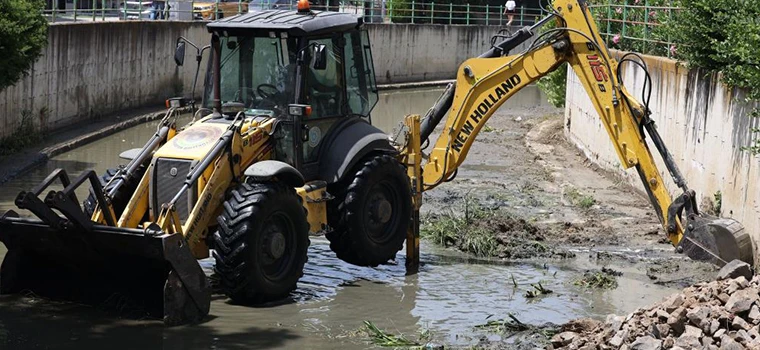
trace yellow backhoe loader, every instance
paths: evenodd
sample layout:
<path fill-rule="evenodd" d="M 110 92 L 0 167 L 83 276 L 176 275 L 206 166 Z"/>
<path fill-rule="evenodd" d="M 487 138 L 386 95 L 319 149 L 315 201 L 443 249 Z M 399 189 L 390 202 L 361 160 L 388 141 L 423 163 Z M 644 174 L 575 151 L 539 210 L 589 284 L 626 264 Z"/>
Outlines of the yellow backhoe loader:
<path fill-rule="evenodd" d="M 424 118 L 407 116 L 405 138 L 393 140 L 371 124 L 370 113 L 378 98 L 369 40 L 361 17 L 345 13 L 311 11 L 303 0 L 296 11 L 273 10 L 225 18 L 208 24 L 212 44 L 201 48 L 181 37 L 177 42 L 175 61 L 182 66 L 187 45 L 195 47 L 198 69 L 205 50 L 211 50 L 201 107 L 196 111 L 193 100 L 173 99 L 155 134 L 142 148 L 126 151 L 120 156 L 130 162 L 99 177 L 91 169 L 70 180 L 65 170 L 57 169 L 36 188 L 19 194 L 15 203 L 36 217 L 22 217 L 12 210 L 0 215 L 0 239 L 9 250 L 0 268 L 0 294 L 30 290 L 43 296 L 89 301 L 123 299 L 172 325 L 199 321 L 210 311 L 210 282 L 196 260 L 213 255 L 222 290 L 234 303 L 253 304 L 284 298 L 294 289 L 306 263 L 309 234 L 325 234 L 338 257 L 355 265 L 376 266 L 394 258 L 407 239 L 407 271 L 416 272 L 419 256 L 419 209 L 423 192 L 453 177 L 487 118 L 513 93 L 568 61 L 584 84 L 606 126 L 623 164 L 641 173 L 652 202 L 673 244 L 694 258 L 719 262 L 736 258 L 752 261 L 752 245 L 741 225 L 733 220 L 712 218 L 697 211 L 693 191 L 688 189 L 654 128 L 648 108 L 631 98 L 614 73 L 618 67 L 601 40 L 584 0 L 555 0 L 552 13 L 539 23 L 508 36 L 497 35 L 489 52 L 463 63 L 453 83 Z M 644 140 L 646 130 L 683 192 L 671 202 Z M 544 33 L 523 53 L 509 56 L 509 51 L 529 39 L 540 24 L 556 18 L 560 26 Z M 420 149 L 446 115 L 446 125 L 429 155 Z M 177 126 L 178 108 L 189 101 L 194 119 L 179 130 Z M 80 205 L 74 190 L 86 182 L 91 185 L 90 196 Z M 61 182 L 63 190 L 49 190 L 54 182 Z"/>

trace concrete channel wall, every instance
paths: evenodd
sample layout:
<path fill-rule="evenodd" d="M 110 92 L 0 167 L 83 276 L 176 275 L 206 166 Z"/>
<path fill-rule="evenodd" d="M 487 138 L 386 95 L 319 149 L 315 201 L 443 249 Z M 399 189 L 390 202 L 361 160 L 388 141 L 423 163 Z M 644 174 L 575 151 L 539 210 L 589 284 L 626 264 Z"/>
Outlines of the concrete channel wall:
<path fill-rule="evenodd" d="M 40 58 L 26 77 L 13 86 L 0 91 L 0 137 L 6 136 L 15 130 L 23 111 L 29 111 L 37 124 L 47 130 L 55 130 L 74 123 L 101 117 L 110 113 L 148 105 L 155 105 L 183 91 L 190 91 L 195 65 L 189 49 L 184 67 L 176 67 L 173 58 L 176 37 L 183 36 L 197 43 L 209 42 L 208 35 L 203 23 L 183 22 L 102 22 L 91 23 L 54 24 L 49 27 L 48 44 Z"/>
<path fill-rule="evenodd" d="M 72 124 L 139 107 L 161 104 L 166 98 L 190 93 L 195 66 L 192 48 L 188 47 L 184 67 L 177 67 L 173 60 L 175 41 L 181 35 L 200 45 L 208 44 L 210 37 L 203 22 L 169 22 L 125 21 L 126 22 L 52 24 L 49 28 L 48 45 L 28 76 L 13 86 L 0 91 L 0 137 L 9 136 L 20 122 L 23 111 L 29 111 L 36 124 L 50 131 Z M 378 84 L 401 83 L 454 78 L 459 64 L 467 58 L 476 56 L 490 47 L 490 38 L 500 28 L 491 26 L 431 25 L 398 25 L 368 24 L 372 44 Z M 204 58 L 197 94 L 201 94 L 206 62 Z"/>
<path fill-rule="evenodd" d="M 659 57 L 644 56 L 653 82 L 652 95 L 650 105 L 658 130 L 687 180 L 688 185 L 698 193 L 698 204 L 713 200 L 716 193 L 721 192 L 721 216 L 731 217 L 743 223 L 755 242 L 760 241 L 760 159 L 741 149 L 749 145 L 753 139 L 750 129 L 758 126 L 758 120 L 748 117 L 752 107 L 742 102 L 745 93 L 738 89 L 730 89 L 721 84 L 717 75 L 708 75 L 698 70 L 689 70 L 671 60 Z M 585 154 L 590 160 L 604 168 L 620 174 L 628 181 L 644 191 L 639 178 L 634 169 L 623 170 L 599 117 L 576 75 L 569 69 L 565 115 L 565 133 Z M 642 70 L 627 64 L 623 70 L 623 78 L 626 88 L 639 100 L 645 77 Z M 650 141 L 650 147 L 671 193 L 679 193 Z"/>

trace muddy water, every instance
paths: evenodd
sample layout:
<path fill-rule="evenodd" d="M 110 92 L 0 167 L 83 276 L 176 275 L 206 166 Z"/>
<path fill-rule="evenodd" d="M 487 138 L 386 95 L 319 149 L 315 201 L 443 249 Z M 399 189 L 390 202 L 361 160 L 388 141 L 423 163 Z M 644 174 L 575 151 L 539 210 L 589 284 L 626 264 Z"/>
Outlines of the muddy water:
<path fill-rule="evenodd" d="M 421 330 L 430 330 L 438 342 L 457 345 L 469 345 L 485 334 L 472 331 L 474 326 L 513 313 L 522 321 L 531 323 L 560 322 L 584 316 L 600 318 L 609 313 L 624 313 L 658 300 L 673 290 L 643 282 L 646 278 L 634 269 L 625 270 L 616 290 L 587 292 L 571 283 L 588 268 L 596 267 L 582 251 L 574 260 L 511 264 L 469 259 L 453 252 L 423 244 L 421 261 L 423 265 L 419 274 L 410 277 L 404 274 L 404 257 L 401 253 L 396 264 L 372 268 L 354 267 L 336 259 L 323 238 L 313 238 L 305 274 L 291 298 L 278 304 L 259 307 L 243 307 L 228 304 L 222 295 L 214 295 L 210 318 L 203 324 L 166 329 L 158 321 L 122 319 L 101 308 L 14 296 L 0 296 L 0 348 L 90 348 L 107 341 L 111 348 L 216 349 L 286 348 L 301 349 L 364 348 L 369 346 L 357 331 L 365 320 L 373 321 L 381 328 L 415 337 Z M 55 168 L 62 167 L 74 173 L 90 168 L 100 172 L 118 162 L 118 153 L 125 149 L 139 147 L 155 131 L 155 122 L 133 128 L 56 157 L 43 166 L 21 178 L 0 187 L 0 210 L 9 210 L 18 191 L 30 188 Z M 406 113 L 424 113 L 441 91 L 434 89 L 385 92 L 382 96 L 373 117 L 375 123 L 389 133 Z M 505 108 L 526 108 L 544 103 L 544 97 L 534 88 L 528 88 L 507 103 Z M 523 296 L 533 282 L 555 291 L 553 295 L 528 300 Z M 209 274 L 214 262 L 208 259 L 200 262 Z M 0 244 L 0 258 L 5 248 Z"/>

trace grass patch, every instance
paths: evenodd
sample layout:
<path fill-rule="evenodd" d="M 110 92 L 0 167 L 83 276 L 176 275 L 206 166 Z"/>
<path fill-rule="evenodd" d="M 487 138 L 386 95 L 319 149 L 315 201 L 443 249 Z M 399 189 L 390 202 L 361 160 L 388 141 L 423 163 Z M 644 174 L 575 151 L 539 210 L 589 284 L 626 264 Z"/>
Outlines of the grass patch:
<path fill-rule="evenodd" d="M 6 156 L 12 154 L 32 145 L 36 144 L 42 140 L 43 134 L 34 123 L 34 116 L 30 110 L 24 110 L 21 114 L 21 120 L 14 131 L 8 136 L 0 138 L 0 156 Z M 39 111 L 41 119 L 46 119 L 48 112 L 47 108 L 43 108 Z"/>
<path fill-rule="evenodd" d="M 596 204 L 596 200 L 590 195 L 586 195 L 581 193 L 577 188 L 573 187 L 568 187 L 564 192 L 564 194 L 569 201 L 575 206 L 585 210 L 589 209 Z"/>
<path fill-rule="evenodd" d="M 417 340 L 410 339 L 401 334 L 395 335 L 386 331 L 379 329 L 375 324 L 370 321 L 364 321 L 364 329 L 372 344 L 383 347 L 419 349 L 423 349 L 425 345 L 432 337 L 429 331 L 425 331 L 420 334 Z"/>
<path fill-rule="evenodd" d="M 486 209 L 481 206 L 471 196 L 465 196 L 464 200 L 463 211 L 464 215 L 460 216 L 455 214 L 453 210 L 436 218 L 427 218 L 420 231 L 421 236 L 445 247 L 452 246 L 457 246 L 462 250 L 473 254 L 477 256 L 488 257 L 496 255 L 498 246 L 496 238 L 495 232 L 487 230 L 486 228 L 477 226 L 476 222 L 488 219 L 495 217 L 495 210 Z"/>
<path fill-rule="evenodd" d="M 574 281 L 574 284 L 585 288 L 602 289 L 612 289 L 617 288 L 618 285 L 616 277 L 622 274 L 618 272 L 610 269 L 603 269 L 600 271 L 586 271 L 582 277 Z"/>

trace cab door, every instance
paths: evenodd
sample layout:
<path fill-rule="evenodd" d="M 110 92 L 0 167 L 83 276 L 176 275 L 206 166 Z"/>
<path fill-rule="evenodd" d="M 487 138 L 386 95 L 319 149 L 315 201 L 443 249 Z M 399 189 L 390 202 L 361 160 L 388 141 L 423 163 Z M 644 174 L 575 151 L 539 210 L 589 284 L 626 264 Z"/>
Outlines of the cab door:
<path fill-rule="evenodd" d="M 302 119 L 302 130 L 304 139 L 302 147 L 303 161 L 303 174 L 308 179 L 316 178 L 318 171 L 321 151 L 337 123 L 348 117 L 360 117 L 369 121 L 369 114 L 377 101 L 377 92 L 366 30 L 355 30 L 342 35 L 325 38 L 312 39 L 309 43 L 325 45 L 326 59 L 325 69 L 315 69 L 310 66 L 305 67 L 303 101 L 312 107 L 312 114 Z"/>

